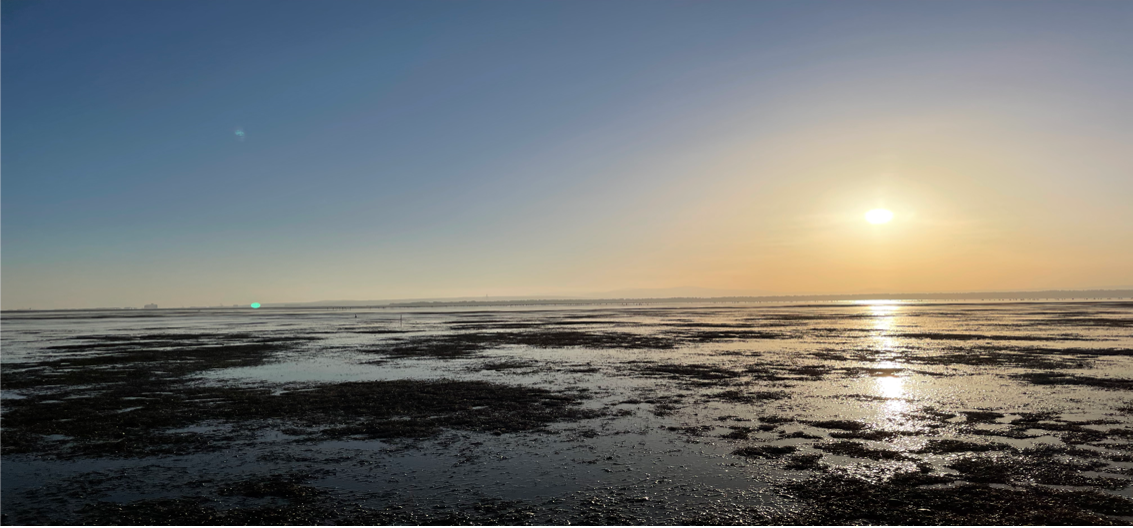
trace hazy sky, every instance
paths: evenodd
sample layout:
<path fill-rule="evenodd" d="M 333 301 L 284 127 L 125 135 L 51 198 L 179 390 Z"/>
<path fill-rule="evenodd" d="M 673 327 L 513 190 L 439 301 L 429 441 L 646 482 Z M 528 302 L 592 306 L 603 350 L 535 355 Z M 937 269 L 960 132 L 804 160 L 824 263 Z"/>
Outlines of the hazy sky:
<path fill-rule="evenodd" d="M 4 309 L 159 305 L 168 306 L 353 299 L 581 293 L 627 288 L 701 287 L 767 293 L 851 293 L 1117 287 L 1133 285 L 1133 2 L 623 1 L 86 1 L 4 2 L 2 18 L 2 301 Z M 870 226 L 862 215 L 877 206 L 894 211 L 892 223 Z"/>

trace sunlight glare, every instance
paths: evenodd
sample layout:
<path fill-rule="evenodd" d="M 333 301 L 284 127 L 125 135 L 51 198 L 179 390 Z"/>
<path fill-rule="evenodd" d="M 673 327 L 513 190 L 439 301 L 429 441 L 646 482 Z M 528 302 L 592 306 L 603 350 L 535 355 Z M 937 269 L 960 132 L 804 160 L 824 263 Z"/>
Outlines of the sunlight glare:
<path fill-rule="evenodd" d="M 902 398 L 905 394 L 905 381 L 902 377 L 888 376 L 884 376 L 875 378 L 876 391 L 879 396 L 887 398 Z"/>
<path fill-rule="evenodd" d="M 886 209 L 874 209 L 867 212 L 865 215 L 866 220 L 872 224 L 881 224 L 886 223 L 893 219 L 894 215 L 892 212 Z"/>

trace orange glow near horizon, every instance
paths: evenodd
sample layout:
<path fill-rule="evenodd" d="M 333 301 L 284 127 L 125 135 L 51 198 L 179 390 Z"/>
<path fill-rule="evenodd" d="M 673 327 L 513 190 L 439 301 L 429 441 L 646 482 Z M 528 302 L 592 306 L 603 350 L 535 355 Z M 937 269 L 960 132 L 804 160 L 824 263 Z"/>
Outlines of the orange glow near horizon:
<path fill-rule="evenodd" d="M 163 47 L 120 45 L 138 60 L 106 63 L 101 46 L 72 50 L 95 66 L 84 66 L 55 46 L 9 46 L 46 53 L 42 61 L 10 61 L 15 73 L 43 85 L 15 83 L 7 96 L 24 110 L 5 117 L 7 148 L 22 154 L 5 159 L 4 307 L 174 306 L 319 301 L 563 296 L 580 298 L 630 290 L 643 297 L 884 294 L 1133 288 L 1133 173 L 1131 108 L 1128 31 L 1098 32 L 1122 19 L 1101 15 L 1075 35 L 1010 15 L 1009 32 L 914 31 L 887 22 L 837 41 L 809 16 L 756 3 L 671 4 L 702 23 L 643 24 L 629 7 L 622 22 L 594 27 L 584 5 L 570 24 L 547 12 L 547 32 L 523 30 L 499 41 L 481 25 L 435 26 L 431 45 L 389 48 L 380 30 L 315 43 L 293 38 L 248 54 L 216 56 L 225 67 L 185 70 L 184 76 L 148 67 Z M 781 35 L 814 45 L 777 44 L 765 31 L 715 31 L 724 22 L 770 23 L 775 17 L 726 15 L 767 8 L 799 26 Z M 185 80 L 202 72 L 199 88 L 229 86 L 236 71 L 256 82 L 229 94 L 222 112 L 213 97 L 187 97 Z M 122 111 L 81 87 L 104 84 L 102 67 L 119 66 Z M 720 47 L 671 48 L 674 32 L 695 31 Z M 936 29 L 989 20 L 982 16 L 906 19 Z M 561 45 L 593 32 L 605 45 Z M 195 58 L 201 44 L 189 39 L 175 44 Z M 98 43 L 110 32 L 87 29 L 86 38 Z M 157 103 L 171 113 L 160 124 L 152 110 Z M 218 124 L 204 118 L 218 114 L 240 119 Z M 252 93 L 281 93 L 250 105 Z M 362 3 L 357 8 L 382 10 L 382 3 Z M 264 64 L 288 65 L 285 76 Z M 343 92 L 328 100 L 322 86 Z M 869 7 L 837 4 L 850 13 Z M 74 75 L 88 83 L 57 83 Z M 378 25 L 387 17 L 357 17 Z M 76 155 L 56 154 L 71 144 Z"/>

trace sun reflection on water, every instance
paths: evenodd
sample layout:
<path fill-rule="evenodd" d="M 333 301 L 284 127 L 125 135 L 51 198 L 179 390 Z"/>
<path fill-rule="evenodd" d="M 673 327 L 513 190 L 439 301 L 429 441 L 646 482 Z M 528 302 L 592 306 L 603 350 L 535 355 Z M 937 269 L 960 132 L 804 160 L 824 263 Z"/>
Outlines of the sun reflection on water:
<path fill-rule="evenodd" d="M 897 327 L 900 317 L 901 304 L 895 303 L 878 303 L 868 305 L 871 317 L 873 348 L 877 353 L 874 361 L 870 368 L 875 369 L 876 374 L 873 380 L 872 390 L 875 396 L 886 399 L 879 409 L 880 414 L 879 419 L 887 421 L 891 427 L 893 422 L 901 420 L 902 415 L 910 409 L 908 378 L 899 371 L 906 366 L 899 360 L 898 340 L 889 334 Z"/>
<path fill-rule="evenodd" d="M 877 351 L 882 352 L 887 356 L 893 353 L 897 344 L 895 339 L 889 336 L 895 325 L 895 319 L 897 319 L 900 306 L 893 304 L 874 304 L 869 306 L 869 311 L 872 330 L 874 331 L 872 338 L 874 342 L 874 347 Z"/>
<path fill-rule="evenodd" d="M 905 379 L 901 377 L 882 376 L 875 378 L 875 389 L 879 396 L 887 398 L 904 398 L 904 389 Z"/>
<path fill-rule="evenodd" d="M 879 410 L 883 418 L 890 422 L 903 421 L 902 415 L 911 409 L 908 399 L 908 389 L 905 377 L 895 376 L 882 376 L 874 379 L 874 388 L 876 395 L 887 399 Z"/>

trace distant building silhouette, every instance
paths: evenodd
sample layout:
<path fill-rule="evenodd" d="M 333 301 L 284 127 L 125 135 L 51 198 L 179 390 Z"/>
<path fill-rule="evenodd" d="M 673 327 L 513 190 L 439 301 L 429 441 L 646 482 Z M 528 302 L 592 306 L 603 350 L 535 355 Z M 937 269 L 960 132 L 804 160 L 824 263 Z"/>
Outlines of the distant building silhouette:
<path fill-rule="evenodd" d="M 143 307 L 146 309 L 157 309 L 158 307 L 156 304 L 152 303 L 148 304 L 147 304 Z"/>

